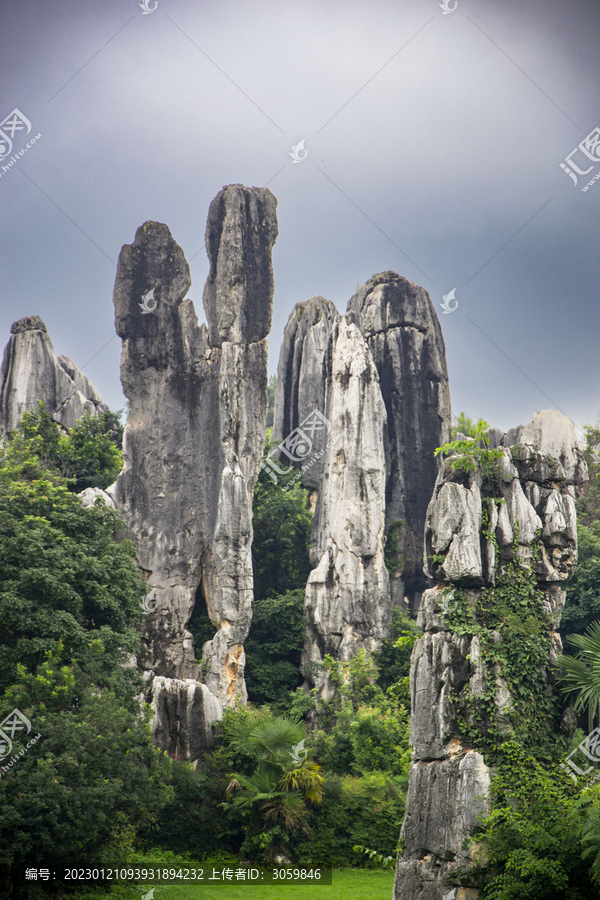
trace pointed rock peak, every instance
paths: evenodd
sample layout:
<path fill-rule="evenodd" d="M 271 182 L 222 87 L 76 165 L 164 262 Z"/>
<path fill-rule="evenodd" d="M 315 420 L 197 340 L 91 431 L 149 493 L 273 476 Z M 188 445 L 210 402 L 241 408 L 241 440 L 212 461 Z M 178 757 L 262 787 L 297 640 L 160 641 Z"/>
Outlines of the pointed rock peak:
<path fill-rule="evenodd" d="M 18 320 L 11 325 L 10 333 L 14 335 L 30 331 L 34 331 L 38 330 L 47 333 L 47 328 L 39 316 L 35 315 L 26 316 Z"/>
<path fill-rule="evenodd" d="M 324 318 L 332 320 L 339 313 L 333 302 L 319 295 L 315 295 L 307 300 L 296 303 L 288 321 L 300 322 L 301 319 L 308 328 L 320 321 Z"/>
<path fill-rule="evenodd" d="M 166 224 L 148 221 L 137 229 L 134 242 L 123 246 L 119 256 L 113 297 L 115 308 L 115 323 L 117 334 L 124 339 L 134 338 L 146 341 L 147 347 L 143 350 L 148 364 L 153 364 L 148 354 L 153 358 L 160 354 L 164 343 L 160 338 L 167 332 L 171 332 L 178 327 L 179 307 L 191 284 L 189 268 L 182 249 L 174 240 Z"/>
<path fill-rule="evenodd" d="M 307 637 L 300 668 L 311 684 L 315 684 L 325 699 L 331 699 L 331 686 L 325 673 L 314 668 L 315 663 L 322 668 L 325 653 L 341 660 L 351 659 L 361 648 L 372 653 L 388 633 L 391 610 L 388 573 L 384 558 L 386 461 L 385 442 L 387 419 L 376 368 L 367 345 L 359 329 L 342 316 L 337 316 L 333 322 L 323 367 L 326 396 L 323 459 L 312 536 L 311 562 L 313 566 L 306 587 Z"/>
<path fill-rule="evenodd" d="M 267 188 L 248 188 L 238 184 L 224 187 L 210 204 L 205 239 L 210 268 L 203 295 L 204 306 L 212 345 L 219 346 L 224 342 L 254 342 L 264 339 L 270 331 L 274 285 L 271 252 L 278 233 L 276 213 L 276 198 Z"/>
<path fill-rule="evenodd" d="M 324 415 L 325 403 L 325 386 L 323 366 L 334 320 L 339 317 L 335 305 L 330 301 L 318 295 L 296 304 L 286 325 L 280 352 L 274 407 L 273 441 L 285 439 L 309 417 L 316 411 Z M 284 464 L 303 469 L 303 483 L 312 488 L 318 488 L 324 458 L 322 453 L 321 436 L 316 441 L 316 461 L 307 469 L 304 460 L 289 460 Z"/>
<path fill-rule="evenodd" d="M 11 336 L 5 348 L 0 374 L 0 433 L 10 434 L 17 429 L 23 413 L 37 409 L 37 400 L 44 402 L 47 411 L 58 424 L 66 430 L 70 429 L 85 412 L 96 415 L 107 410 L 99 393 L 91 383 L 67 357 L 57 359 L 45 325 L 38 315 L 25 316 L 11 326 Z M 62 359 L 68 360 L 68 364 L 63 364 Z"/>
<path fill-rule="evenodd" d="M 385 271 L 370 278 L 348 302 L 347 313 L 362 316 L 362 330 L 366 337 L 393 327 L 403 326 L 414 327 L 421 331 L 433 328 L 439 331 L 439 323 L 428 292 L 423 288 L 392 271 Z"/>
<path fill-rule="evenodd" d="M 102 397 L 89 379 L 69 357 L 63 354 L 57 357 L 57 361 L 60 366 L 67 374 L 75 384 L 77 388 L 84 396 L 98 404 L 103 404 Z"/>

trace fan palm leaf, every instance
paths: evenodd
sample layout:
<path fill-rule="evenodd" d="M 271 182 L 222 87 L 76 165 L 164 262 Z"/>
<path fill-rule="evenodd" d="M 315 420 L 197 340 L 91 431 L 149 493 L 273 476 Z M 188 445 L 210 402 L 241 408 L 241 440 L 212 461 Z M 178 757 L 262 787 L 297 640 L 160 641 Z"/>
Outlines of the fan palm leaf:
<path fill-rule="evenodd" d="M 280 755 L 287 753 L 305 737 L 305 727 L 301 720 L 295 717 L 283 716 L 276 717 L 267 712 L 259 713 L 235 720 L 226 726 L 228 741 L 236 751 L 248 753 L 260 760 L 274 760 Z"/>
<path fill-rule="evenodd" d="M 574 707 L 577 712 L 581 712 L 587 708 L 588 716 L 589 730 L 592 731 L 594 719 L 600 718 L 600 621 L 594 621 L 588 628 L 584 635 L 571 635 L 566 638 L 569 643 L 579 648 L 579 653 L 574 657 L 563 655 L 558 659 L 557 664 L 564 670 L 561 679 L 563 693 L 579 692 Z"/>

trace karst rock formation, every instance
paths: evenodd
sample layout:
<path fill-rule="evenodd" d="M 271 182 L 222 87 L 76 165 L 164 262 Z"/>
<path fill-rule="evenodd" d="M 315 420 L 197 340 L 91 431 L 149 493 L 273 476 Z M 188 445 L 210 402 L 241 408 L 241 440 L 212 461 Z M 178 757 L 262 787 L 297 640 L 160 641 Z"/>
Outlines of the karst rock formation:
<path fill-rule="evenodd" d="M 97 390 L 69 357 L 56 355 L 45 325 L 39 316 L 30 314 L 12 324 L 10 338 L 5 348 L 0 375 L 0 436 L 9 435 L 16 430 L 23 413 L 37 410 L 37 400 L 43 401 L 48 413 L 65 431 L 73 427 L 79 418 L 87 412 L 93 416 L 108 410 Z"/>
<path fill-rule="evenodd" d="M 306 587 L 307 635 L 300 669 L 310 681 L 318 686 L 324 699 L 331 699 L 331 691 L 326 678 L 318 668 L 326 653 L 341 661 L 348 661 L 361 649 L 373 652 L 388 633 L 391 611 L 388 572 L 384 562 L 386 457 L 384 439 L 386 423 L 386 413 L 373 360 L 359 329 L 341 316 L 335 316 L 324 366 L 326 441 L 314 519 L 311 555 L 312 568 Z"/>
<path fill-rule="evenodd" d="M 566 416 L 552 410 L 534 414 L 531 422 L 504 435 L 496 430 L 492 443 L 502 451 L 492 483 L 479 462 L 474 471 L 453 468 L 453 455 L 444 461 L 427 512 L 425 535 L 425 571 L 438 583 L 423 594 L 418 620 L 424 635 L 416 642 L 411 659 L 411 714 L 410 741 L 413 751 L 404 824 L 405 851 L 396 868 L 394 900 L 441 900 L 453 890 L 451 875 L 464 874 L 472 861 L 468 840 L 479 815 L 489 810 L 490 771 L 472 733 L 465 735 L 465 721 L 484 737 L 494 726 L 501 738 L 508 738 L 517 725 L 510 679 L 501 663 L 487 664 L 491 646 L 500 651 L 511 635 L 510 628 L 490 624 L 498 601 L 496 592 L 513 564 L 531 568 L 539 598 L 529 615 L 537 616 L 548 644 L 548 667 L 562 650 L 557 630 L 565 600 L 564 583 L 572 573 L 577 558 L 575 496 L 577 486 L 587 478 L 587 470 L 573 424 Z M 480 719 L 472 719 L 469 706 L 491 690 L 494 700 L 495 715 L 490 719 L 489 704 Z M 469 900 L 480 896 L 476 888 L 464 886 L 454 895 Z M 477 627 L 456 634 L 451 625 L 464 619 Z M 551 691 L 549 669 L 539 675 Z"/>
<path fill-rule="evenodd" d="M 316 412 L 324 413 L 326 376 L 324 364 L 334 320 L 338 314 L 334 303 L 316 295 L 307 301 L 296 304 L 286 326 L 280 351 L 275 394 L 273 427 L 271 441 L 282 441 L 297 431 Z M 302 481 L 307 487 L 318 489 L 324 463 L 324 452 L 327 440 L 327 431 L 319 430 L 310 435 L 310 451 L 304 455 L 313 462 L 307 463 L 306 458 L 297 458 L 298 454 L 286 453 L 285 449 L 274 455 L 283 466 L 303 470 Z"/>
<path fill-rule="evenodd" d="M 383 399 L 386 407 L 390 465 L 386 487 L 386 530 L 392 529 L 397 546 L 396 569 L 391 580 L 394 603 L 399 605 L 406 595 L 411 611 L 416 612 L 421 594 L 428 585 L 422 569 L 424 527 L 427 508 L 439 469 L 439 462 L 433 451 L 450 439 L 451 407 L 443 336 L 431 299 L 425 290 L 393 272 L 387 271 L 370 278 L 348 302 L 347 318 L 357 323 L 366 341 L 378 372 Z"/>
<path fill-rule="evenodd" d="M 155 706 L 154 733 L 158 743 L 174 755 L 197 757 L 199 748 L 210 741 L 210 727 L 227 705 L 246 698 L 243 643 L 250 625 L 253 597 L 252 544 L 252 496 L 262 458 L 267 402 L 267 336 L 271 323 L 273 288 L 271 250 L 277 234 L 276 200 L 268 190 L 229 185 L 210 204 L 206 233 L 210 270 L 203 296 L 208 325 L 199 326 L 192 301 L 184 299 L 190 286 L 189 266 L 166 225 L 149 221 L 138 229 L 133 244 L 121 248 L 114 291 L 116 329 L 123 342 L 121 377 L 130 412 L 124 436 L 124 468 L 109 491 L 126 522 L 152 597 L 142 635 L 142 651 L 137 664 L 146 672 L 147 694 Z M 200 665 L 195 659 L 192 637 L 187 626 L 196 603 L 204 604 L 217 633 L 204 646 Z"/>
<path fill-rule="evenodd" d="M 425 517 L 440 465 L 433 451 L 449 439 L 451 415 L 444 341 L 428 292 L 390 271 L 373 276 L 349 301 L 346 315 L 340 316 L 332 302 L 318 296 L 296 305 L 286 326 L 279 359 L 272 440 L 282 442 L 273 452 L 280 478 L 294 468 L 301 470 L 303 483 L 317 492 L 311 556 L 313 567 L 306 588 L 307 638 L 301 666 L 309 684 L 317 684 L 327 693 L 324 677 L 314 674 L 326 653 L 346 662 L 360 648 L 374 651 L 388 632 L 392 605 L 406 605 L 416 613 L 423 590 L 431 583 L 422 566 Z M 389 577 L 381 551 L 387 539 L 396 544 L 393 575 Z M 314 416 L 325 416 L 329 429 L 313 430 Z M 294 452 L 301 437 L 303 453 Z"/>

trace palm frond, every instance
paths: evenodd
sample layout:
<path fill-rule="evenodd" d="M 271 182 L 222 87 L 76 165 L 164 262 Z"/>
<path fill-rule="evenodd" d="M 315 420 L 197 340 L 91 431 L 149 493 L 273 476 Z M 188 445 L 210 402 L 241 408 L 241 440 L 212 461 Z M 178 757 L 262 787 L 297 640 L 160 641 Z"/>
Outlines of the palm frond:
<path fill-rule="evenodd" d="M 594 720 L 600 716 L 600 621 L 594 621 L 590 625 L 584 635 L 569 635 L 566 641 L 579 648 L 580 652 L 574 657 L 563 655 L 557 660 L 557 665 L 564 671 L 560 678 L 561 684 L 561 690 L 565 693 L 578 692 L 574 708 L 578 713 L 587 708 L 589 729 L 592 730 Z"/>

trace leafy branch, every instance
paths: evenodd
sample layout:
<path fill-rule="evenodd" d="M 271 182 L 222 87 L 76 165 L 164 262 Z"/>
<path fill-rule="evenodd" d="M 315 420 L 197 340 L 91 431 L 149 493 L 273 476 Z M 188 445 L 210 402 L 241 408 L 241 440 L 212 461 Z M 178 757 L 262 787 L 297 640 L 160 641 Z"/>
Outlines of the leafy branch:
<path fill-rule="evenodd" d="M 489 449 L 489 424 L 483 420 L 479 420 L 474 436 L 455 440 L 435 449 L 434 456 L 441 454 L 448 456 L 455 454 L 451 460 L 451 466 L 454 471 L 475 472 L 480 465 L 487 476 L 492 477 L 498 473 L 499 462 L 503 455 L 503 448 Z"/>

